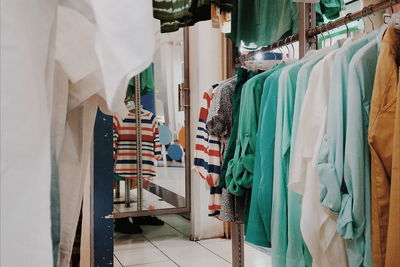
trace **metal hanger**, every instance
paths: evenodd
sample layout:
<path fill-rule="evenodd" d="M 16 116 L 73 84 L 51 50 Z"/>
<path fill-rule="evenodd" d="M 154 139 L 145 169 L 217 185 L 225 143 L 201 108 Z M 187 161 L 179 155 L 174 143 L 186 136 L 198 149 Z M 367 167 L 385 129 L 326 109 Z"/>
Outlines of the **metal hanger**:
<path fill-rule="evenodd" d="M 350 17 L 351 19 L 351 13 L 347 13 L 349 14 L 346 14 L 345 19 L 346 35 L 348 39 L 349 37 L 349 30 L 347 22 L 349 19 Z"/>
<path fill-rule="evenodd" d="M 326 30 L 328 34 L 330 41 L 330 46 L 332 46 L 332 37 L 330 33 L 329 28 L 332 28 L 331 25 L 333 24 L 330 22 L 326 24 L 325 23 Z M 328 26 L 329 24 L 329 27 Z"/>

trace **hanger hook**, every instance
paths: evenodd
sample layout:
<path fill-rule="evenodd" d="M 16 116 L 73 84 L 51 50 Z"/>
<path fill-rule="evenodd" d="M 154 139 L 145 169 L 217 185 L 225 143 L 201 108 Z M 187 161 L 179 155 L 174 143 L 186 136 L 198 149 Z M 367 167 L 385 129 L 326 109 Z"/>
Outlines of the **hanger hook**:
<path fill-rule="evenodd" d="M 373 32 L 375 29 L 373 20 L 371 18 L 371 14 L 375 13 L 374 12 L 374 5 L 372 4 L 368 7 L 366 8 L 369 9 L 370 12 L 371 13 L 367 16 L 371 23 L 372 28 Z"/>
<path fill-rule="evenodd" d="M 363 17 L 366 17 L 367 16 L 367 12 L 368 8 L 367 7 L 363 7 L 361 12 Z M 366 33 L 366 27 L 365 20 L 366 19 L 362 18 L 363 24 L 363 33 Z"/>
<path fill-rule="evenodd" d="M 391 14 L 394 14 L 394 10 L 393 6 L 394 6 L 393 0 L 390 0 L 390 2 Z"/>
<path fill-rule="evenodd" d="M 349 30 L 348 25 L 347 23 L 349 19 L 350 21 L 352 13 L 347 13 L 349 14 L 346 14 L 345 18 L 345 22 L 346 30 L 347 38 L 349 38 Z"/>
<path fill-rule="evenodd" d="M 290 58 L 290 51 L 288 45 L 289 41 L 288 43 L 288 39 L 290 41 L 289 37 L 291 36 L 287 37 L 286 37 L 284 41 L 286 49 L 287 49 L 288 53 L 288 58 Z"/>
<path fill-rule="evenodd" d="M 291 40 L 291 45 L 293 52 L 293 59 L 295 56 L 295 49 L 293 43 L 294 36 L 292 34 L 291 38 L 290 42 Z"/>

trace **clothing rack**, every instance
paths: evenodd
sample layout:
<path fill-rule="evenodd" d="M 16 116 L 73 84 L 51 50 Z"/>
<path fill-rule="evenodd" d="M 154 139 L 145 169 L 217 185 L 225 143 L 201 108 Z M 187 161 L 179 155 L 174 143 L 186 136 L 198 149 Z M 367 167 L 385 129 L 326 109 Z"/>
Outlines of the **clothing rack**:
<path fill-rule="evenodd" d="M 304 39 L 311 43 L 316 43 L 315 37 L 320 34 L 334 29 L 347 24 L 352 21 L 358 20 L 362 18 L 366 17 L 376 12 L 393 6 L 400 3 L 400 0 L 391 0 L 389 1 L 384 1 L 376 4 L 372 4 L 366 7 L 359 11 L 352 13 L 348 13 L 345 17 L 317 26 L 312 27 L 305 30 L 305 34 Z M 239 57 L 239 62 L 244 62 L 248 60 L 254 60 L 254 56 L 259 53 L 267 52 L 293 43 L 299 41 L 301 41 L 300 34 L 296 34 L 285 38 L 278 41 L 270 45 L 262 47 L 245 55 Z M 299 24 L 304 23 L 303 19 L 299 17 Z"/>
<path fill-rule="evenodd" d="M 315 5 L 308 3 L 299 3 L 299 15 L 298 20 L 299 30 L 299 34 L 293 35 L 267 46 L 262 47 L 245 55 L 239 56 L 236 60 L 242 63 L 248 60 L 254 60 L 256 54 L 270 51 L 293 43 L 299 41 L 299 54 L 301 59 L 304 56 L 306 52 L 316 48 L 316 36 L 322 33 L 326 32 L 344 25 L 347 27 L 347 23 L 369 16 L 375 12 L 389 8 L 400 3 L 400 0 L 388 0 L 376 4 L 372 4 L 359 11 L 352 13 L 348 13 L 346 16 L 319 26 L 316 26 Z M 244 267 L 244 229 L 243 224 L 233 223 L 232 226 L 232 267 Z"/>

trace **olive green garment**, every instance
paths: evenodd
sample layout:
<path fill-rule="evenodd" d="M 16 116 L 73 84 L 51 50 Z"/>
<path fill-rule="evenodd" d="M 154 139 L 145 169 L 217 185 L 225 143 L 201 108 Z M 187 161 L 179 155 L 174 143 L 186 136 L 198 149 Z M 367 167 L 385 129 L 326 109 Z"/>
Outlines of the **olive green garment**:
<path fill-rule="evenodd" d="M 154 18 L 159 19 L 161 26 L 161 33 L 177 31 L 180 27 L 190 26 L 195 24 L 196 22 L 211 19 L 211 0 L 153 0 L 153 14 Z"/>
<path fill-rule="evenodd" d="M 251 78 L 255 75 L 255 73 L 242 68 L 238 68 L 236 72 L 237 73 L 237 77 L 234 94 L 232 101 L 232 124 L 231 131 L 227 148 L 225 154 L 220 174 L 220 179 L 219 186 L 225 188 L 226 188 L 226 183 L 225 179 L 229 161 L 234 157 L 235 150 L 238 131 L 238 123 L 239 119 L 240 103 L 242 88 L 246 81 Z"/>
<path fill-rule="evenodd" d="M 264 85 L 264 91 L 262 97 L 260 109 L 260 115 L 257 134 L 256 151 L 256 155 L 253 180 L 253 184 L 248 222 L 245 239 L 249 242 L 259 246 L 267 247 L 271 247 L 271 217 L 272 197 L 273 175 L 274 146 L 276 118 L 276 112 L 278 89 L 278 84 L 279 78 L 282 68 L 277 70 L 266 79 Z"/>
<path fill-rule="evenodd" d="M 265 79 L 281 66 L 279 65 L 263 73 L 259 74 L 247 81 L 243 87 L 240 103 L 240 109 L 238 127 L 238 135 L 235 150 L 234 158 L 228 163 L 228 167 L 226 175 L 226 187 L 228 191 L 237 196 L 242 196 L 246 190 L 252 187 L 253 176 L 256 147 L 256 138 L 261 100 Z"/>
<path fill-rule="evenodd" d="M 283 36 L 287 36 L 298 32 L 297 27 L 297 12 L 298 14 L 297 4 L 290 0 L 234 0 L 233 3 L 233 7 L 231 27 L 231 33 L 226 35 L 232 40 L 236 46 L 240 46 L 242 42 L 246 47 L 268 45 L 280 40 Z"/>

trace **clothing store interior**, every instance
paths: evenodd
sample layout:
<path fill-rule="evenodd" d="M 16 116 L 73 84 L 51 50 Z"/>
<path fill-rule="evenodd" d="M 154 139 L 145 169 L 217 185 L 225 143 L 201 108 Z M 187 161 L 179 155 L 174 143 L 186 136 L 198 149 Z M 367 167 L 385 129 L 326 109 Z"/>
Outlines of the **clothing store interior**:
<path fill-rule="evenodd" d="M 35 1 L 1 0 L 1 267 L 221 267 L 400 267 L 400 0 L 39 0 Z"/>

